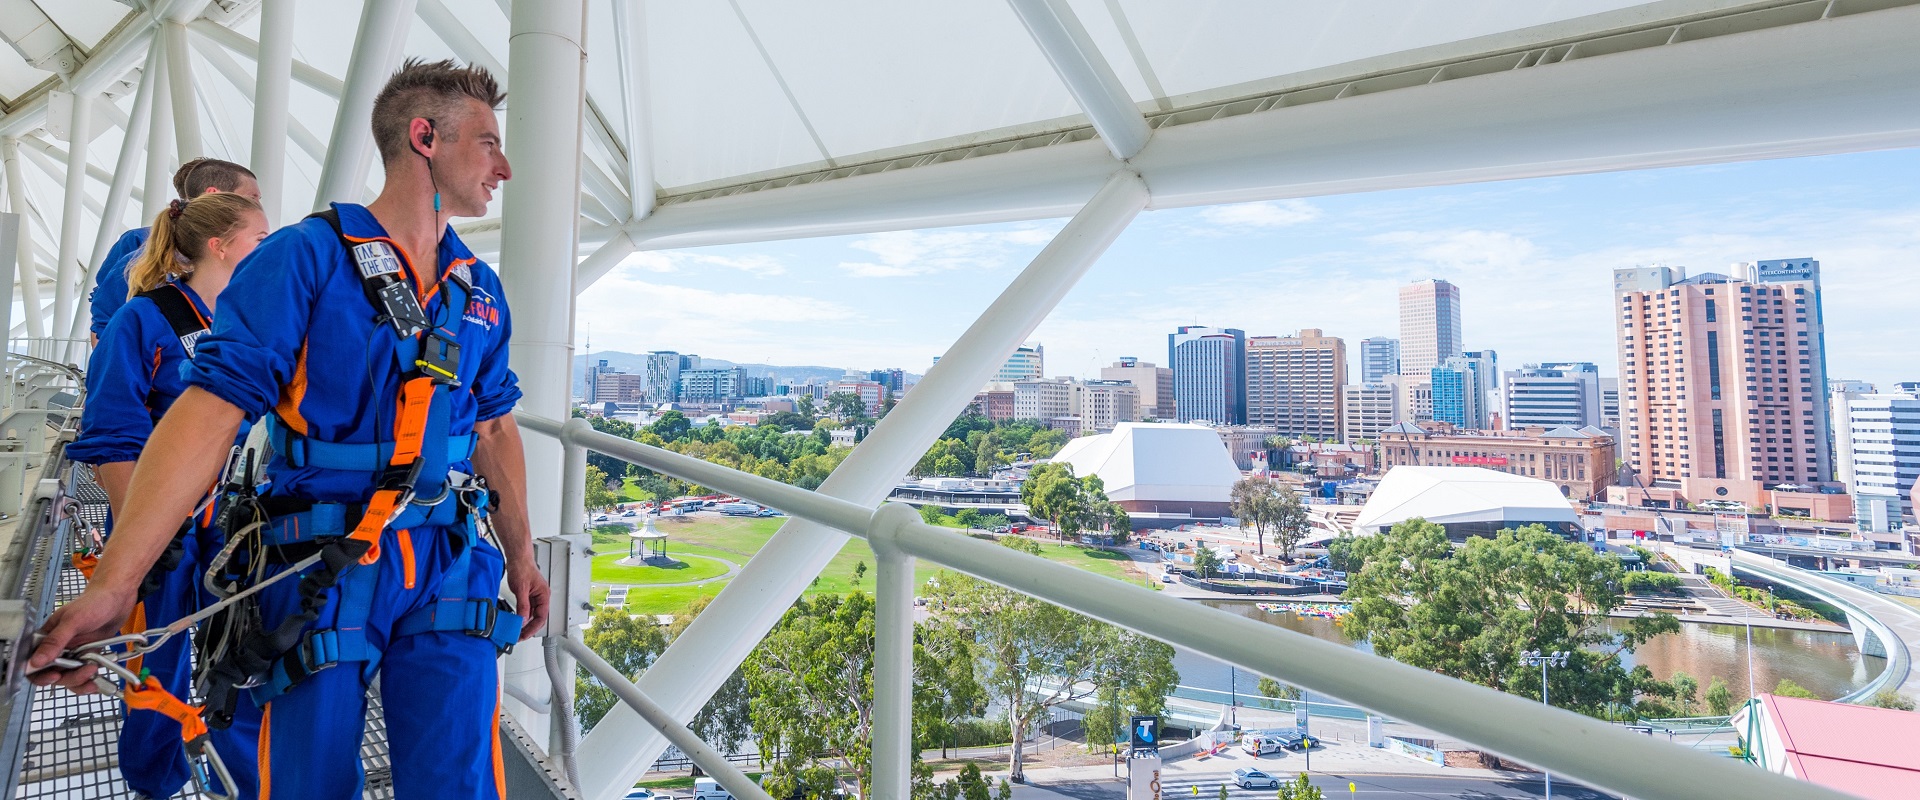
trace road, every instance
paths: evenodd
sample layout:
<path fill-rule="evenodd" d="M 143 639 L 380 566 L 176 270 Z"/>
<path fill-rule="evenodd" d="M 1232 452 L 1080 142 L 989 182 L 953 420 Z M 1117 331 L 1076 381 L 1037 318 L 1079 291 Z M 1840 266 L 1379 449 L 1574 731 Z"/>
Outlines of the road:
<path fill-rule="evenodd" d="M 1309 779 L 1324 791 L 1327 800 L 1443 798 L 1473 800 L 1538 800 L 1544 797 L 1544 784 L 1539 778 L 1495 778 L 1476 776 L 1412 775 L 1349 775 L 1314 773 Z M 1014 800 L 1121 800 L 1125 797 L 1124 784 L 1117 781 L 1015 786 Z M 1163 779 L 1162 796 L 1165 800 L 1216 800 L 1227 775 L 1168 775 Z M 1552 797 L 1570 800 L 1613 800 L 1613 796 L 1574 783 L 1555 780 Z M 1231 800 L 1270 800 L 1276 793 L 1269 789 L 1242 789 L 1230 787 L 1227 796 Z"/>

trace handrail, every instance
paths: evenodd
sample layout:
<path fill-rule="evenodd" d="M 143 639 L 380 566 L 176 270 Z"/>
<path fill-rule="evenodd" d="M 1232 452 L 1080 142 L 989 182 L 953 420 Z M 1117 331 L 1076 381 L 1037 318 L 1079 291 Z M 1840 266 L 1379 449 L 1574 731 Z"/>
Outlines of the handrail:
<path fill-rule="evenodd" d="M 651 725 L 662 732 L 672 744 L 684 752 L 703 771 L 710 775 L 734 797 L 743 800 L 772 800 L 765 790 L 686 727 L 680 724 L 642 692 L 631 680 L 578 638 L 558 637 L 562 646 L 620 699 Z"/>
<path fill-rule="evenodd" d="M 1382 715 L 1420 725 L 1601 788 L 1644 800 L 1720 797 L 1845 799 L 1846 795 L 1720 759 L 1713 759 L 1616 728 L 1602 721 L 1476 685 L 1016 551 L 948 529 L 927 525 L 908 505 L 884 504 L 877 510 L 598 431 L 581 418 L 561 423 L 518 413 L 523 427 L 685 480 L 754 501 L 868 539 L 877 551 L 890 550 L 921 558 L 1213 658 L 1372 709 Z"/>

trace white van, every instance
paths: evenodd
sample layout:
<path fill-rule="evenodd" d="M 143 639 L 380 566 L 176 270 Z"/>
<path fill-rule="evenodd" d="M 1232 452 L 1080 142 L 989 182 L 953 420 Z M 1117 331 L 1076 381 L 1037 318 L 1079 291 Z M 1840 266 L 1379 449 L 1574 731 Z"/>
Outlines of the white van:
<path fill-rule="evenodd" d="M 693 800 L 733 800 L 732 795 L 711 778 L 697 778 L 695 782 Z"/>
<path fill-rule="evenodd" d="M 1261 756 L 1281 752 L 1284 748 L 1279 740 L 1275 737 L 1259 735 L 1247 735 L 1242 737 L 1241 744 L 1243 751 L 1254 756 Z"/>

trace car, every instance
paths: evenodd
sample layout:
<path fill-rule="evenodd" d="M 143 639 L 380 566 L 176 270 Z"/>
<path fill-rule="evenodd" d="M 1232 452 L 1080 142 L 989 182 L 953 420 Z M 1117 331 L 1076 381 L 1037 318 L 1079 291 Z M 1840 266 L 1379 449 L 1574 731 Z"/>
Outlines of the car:
<path fill-rule="evenodd" d="M 631 790 L 623 796 L 622 800 L 672 800 L 672 796 L 647 789 L 636 788 Z"/>
<path fill-rule="evenodd" d="M 1007 534 L 1012 532 L 1013 530 L 1012 526 L 1003 526 L 994 527 L 991 532 L 995 534 Z"/>
<path fill-rule="evenodd" d="M 1242 768 L 1234 771 L 1234 784 L 1240 788 L 1251 789 L 1278 789 L 1280 782 L 1277 778 L 1257 769 L 1249 768 Z"/>
<path fill-rule="evenodd" d="M 1262 739 L 1272 739 L 1276 745 L 1287 750 L 1298 751 L 1309 749 L 1317 745 L 1317 740 L 1307 734 L 1301 732 L 1297 730 L 1292 730 L 1263 734 Z"/>
<path fill-rule="evenodd" d="M 624 512 L 619 516 L 626 517 L 632 517 L 637 516 L 638 511 L 629 510 Z"/>
<path fill-rule="evenodd" d="M 1175 578 L 1172 572 L 1163 572 L 1160 578 L 1161 582 L 1164 583 L 1170 584 L 1175 582 Z"/>
<path fill-rule="evenodd" d="M 693 800 L 733 800 L 732 795 L 718 784 L 718 782 L 710 778 L 697 778 L 695 782 L 695 788 Z"/>

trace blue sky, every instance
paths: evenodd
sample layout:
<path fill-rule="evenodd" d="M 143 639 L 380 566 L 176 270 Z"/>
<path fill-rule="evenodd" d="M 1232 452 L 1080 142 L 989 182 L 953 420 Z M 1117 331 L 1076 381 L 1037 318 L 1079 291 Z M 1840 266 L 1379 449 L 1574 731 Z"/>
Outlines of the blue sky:
<path fill-rule="evenodd" d="M 1313 326 L 1347 340 L 1351 365 L 1361 338 L 1397 334 L 1396 286 L 1426 277 L 1444 278 L 1462 287 L 1466 349 L 1494 348 L 1504 370 L 1537 361 L 1589 360 L 1616 374 L 1610 281 L 1613 268 L 1660 262 L 1699 271 L 1724 271 L 1731 262 L 1809 256 L 1822 261 L 1831 375 L 1878 382 L 1920 378 L 1920 150 L 1896 151 L 1360 194 L 1142 214 L 1032 337 L 1046 346 L 1048 374 L 1088 376 L 1123 354 L 1164 363 L 1166 334 L 1180 323 L 1238 327 L 1253 335 L 1282 335 Z M 736 361 L 924 371 L 1063 223 L 1047 221 L 790 241 L 636 254 L 582 296 L 576 319 L 597 350 L 676 350 Z"/>

